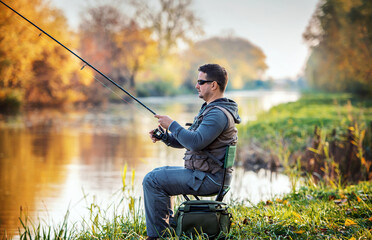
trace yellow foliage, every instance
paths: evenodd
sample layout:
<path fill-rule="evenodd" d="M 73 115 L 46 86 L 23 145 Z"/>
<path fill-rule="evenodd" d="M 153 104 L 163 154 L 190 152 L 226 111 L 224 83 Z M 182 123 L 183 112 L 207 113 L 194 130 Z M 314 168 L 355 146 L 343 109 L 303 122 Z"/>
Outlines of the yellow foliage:
<path fill-rule="evenodd" d="M 238 89 L 243 87 L 243 84 L 244 86 L 243 80 L 241 75 L 235 75 L 234 79 L 232 79 L 232 86 L 234 89 Z"/>
<path fill-rule="evenodd" d="M 131 182 L 131 186 L 134 187 L 135 173 L 135 169 L 132 169 L 132 175 Z"/>
<path fill-rule="evenodd" d="M 297 217 L 298 219 L 302 219 L 301 215 L 295 212 L 293 212 L 293 215 Z"/>
<path fill-rule="evenodd" d="M 71 54 L 30 24 L 1 4 L 0 9 L 0 49 L 6 49 L 6 51 L 1 51 L 0 58 L 0 73 L 1 77 L 0 82 L 0 86 L 16 89 L 24 89 L 26 102 L 32 104 L 46 104 L 50 105 L 70 103 L 85 100 L 84 96 L 75 88 L 81 81 L 83 85 L 93 80 L 89 77 L 82 78 L 80 71 L 80 65 Z M 47 0 L 20 0 L 8 3 L 13 8 L 72 50 L 77 47 L 77 39 L 73 33 L 69 30 L 66 19 L 60 10 L 53 8 Z"/>
<path fill-rule="evenodd" d="M 126 162 L 123 168 L 122 175 L 122 180 L 123 190 L 126 186 L 126 180 L 127 168 L 127 164 Z"/>
<path fill-rule="evenodd" d="M 130 25 L 123 29 L 119 32 L 115 33 L 114 41 L 116 42 L 118 51 L 117 54 L 119 56 L 114 63 L 115 67 L 125 66 L 128 70 L 130 75 L 136 75 L 138 71 L 142 69 L 157 56 L 157 47 L 156 42 L 151 39 L 151 35 L 152 33 L 150 29 L 143 29 L 139 28 L 133 21 Z"/>
<path fill-rule="evenodd" d="M 143 72 L 139 74 L 138 78 L 138 82 L 164 81 L 171 85 L 171 86 L 178 87 L 183 83 L 184 77 L 185 76 L 181 73 L 185 71 L 182 60 L 178 55 L 169 55 L 164 57 L 160 61 L 152 63 L 148 66 L 148 70 Z"/>
<path fill-rule="evenodd" d="M 345 222 L 345 226 L 348 226 L 357 225 L 357 223 L 350 219 L 346 219 Z"/>
<path fill-rule="evenodd" d="M 134 204 L 134 199 L 131 195 L 130 197 L 130 201 L 128 205 L 129 207 L 130 212 L 133 214 L 134 214 L 134 206 L 135 202 Z"/>

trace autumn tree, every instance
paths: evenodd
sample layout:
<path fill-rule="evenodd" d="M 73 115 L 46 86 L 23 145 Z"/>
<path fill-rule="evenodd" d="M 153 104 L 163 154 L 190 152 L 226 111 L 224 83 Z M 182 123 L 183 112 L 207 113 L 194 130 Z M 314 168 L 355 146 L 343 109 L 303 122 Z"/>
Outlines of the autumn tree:
<path fill-rule="evenodd" d="M 42 34 L 28 23 L 12 12 L 1 4 L 0 19 L 0 91 L 2 100 L 7 98 L 6 94 L 10 95 L 15 92 L 19 92 L 20 96 L 18 100 L 22 101 L 28 105 L 58 105 L 72 103 L 85 100 L 83 95 L 73 86 L 79 86 L 84 84 L 80 75 L 80 66 L 73 61 L 71 55 L 61 47 Z M 71 31 L 69 31 L 66 20 L 60 11 L 52 7 L 47 1 L 41 0 L 19 0 L 21 1 L 11 2 L 11 6 L 53 36 L 72 48 L 76 47 L 76 42 Z M 90 79 L 84 79 L 87 85 Z"/>
<path fill-rule="evenodd" d="M 119 31 L 114 40 L 117 45 L 117 50 L 114 55 L 115 63 L 115 67 L 123 70 L 125 75 L 129 82 L 129 87 L 133 89 L 135 88 L 135 80 L 138 73 L 149 63 L 155 60 L 157 55 L 156 46 L 155 42 L 151 38 L 152 31 L 147 28 L 141 29 L 136 22 L 132 20 L 129 24 Z"/>
<path fill-rule="evenodd" d="M 207 62 L 219 63 L 227 69 L 232 88 L 237 89 L 244 87 L 245 83 L 254 80 L 260 79 L 267 68 L 266 62 L 265 64 L 266 57 L 262 50 L 246 39 L 235 37 L 214 37 L 202 41 L 196 42 L 193 47 L 186 52 L 186 58 L 189 65 L 188 68 L 192 71 L 188 73 L 187 81 L 189 85 L 193 87 L 195 84 L 195 70 L 201 65 Z"/>
<path fill-rule="evenodd" d="M 157 43 L 160 56 L 165 57 L 179 46 L 181 43 L 188 44 L 192 42 L 194 37 L 203 34 L 203 30 L 201 26 L 201 19 L 195 15 L 191 7 L 192 7 L 193 0 L 157 0 L 156 4 L 150 5 L 149 1 L 139 0 L 132 0 L 131 2 L 136 10 L 136 15 L 141 23 L 145 26 L 151 28 L 153 32 L 154 39 Z"/>
<path fill-rule="evenodd" d="M 116 33 L 121 27 L 123 21 L 124 21 L 123 17 L 115 7 L 107 5 L 103 5 L 98 7 L 89 7 L 82 16 L 81 22 L 79 27 L 80 41 L 80 46 L 79 50 L 83 58 L 87 60 L 87 61 L 109 77 L 114 79 L 118 84 L 123 86 L 125 82 L 124 77 L 121 77 L 120 72 L 115 74 L 113 71 L 113 54 L 116 50 L 116 46 L 114 42 L 114 37 Z M 100 75 L 97 73 L 93 73 L 98 80 L 88 88 L 86 93 L 89 99 L 89 101 L 95 104 L 99 104 L 108 99 L 109 92 L 102 87 L 97 81 L 102 81 L 103 84 L 107 83 L 104 79 L 100 79 Z"/>
<path fill-rule="evenodd" d="M 124 87 L 135 88 L 136 76 L 141 69 L 145 66 L 145 64 L 156 56 L 156 46 L 154 42 L 151 38 L 151 30 L 147 28 L 140 28 L 135 21 L 130 19 L 121 12 L 119 7 L 109 4 L 89 8 L 84 16 L 80 25 L 81 42 L 81 46 L 80 50 L 82 54 L 90 63 L 98 68 L 104 73 L 120 85 Z M 94 97 L 98 98 L 96 92 L 103 92 L 94 87 Z M 100 76 L 96 75 L 97 79 Z M 96 100 L 103 100 L 99 98 Z"/>
<path fill-rule="evenodd" d="M 310 85 L 315 88 L 330 91 L 345 91 L 363 94 L 372 94 L 372 88 L 372 4 L 371 0 L 322 0 L 318 5 L 314 14 L 304 34 L 305 39 L 311 48 L 312 52 L 307 62 L 306 69 L 306 76 Z"/>

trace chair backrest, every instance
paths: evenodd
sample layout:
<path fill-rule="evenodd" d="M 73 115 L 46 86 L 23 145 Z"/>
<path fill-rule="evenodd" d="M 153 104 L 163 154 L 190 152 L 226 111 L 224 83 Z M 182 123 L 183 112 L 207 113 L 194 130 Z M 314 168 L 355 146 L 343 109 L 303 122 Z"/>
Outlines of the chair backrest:
<path fill-rule="evenodd" d="M 224 164 L 224 168 L 229 168 L 233 167 L 235 161 L 236 153 L 236 146 L 231 145 L 227 148 L 226 152 Z"/>
<path fill-rule="evenodd" d="M 223 179 L 220 190 L 216 197 L 216 201 L 221 201 L 224 199 L 223 198 L 230 189 L 230 186 L 226 187 L 224 185 L 227 168 L 230 168 L 234 166 L 235 159 L 236 155 L 236 146 L 230 145 L 227 148 L 225 156 L 224 165 L 224 170 Z M 183 194 L 184 198 L 188 201 L 190 201 L 186 194 Z M 195 199 L 200 200 L 198 196 L 194 195 Z M 209 156 L 210 153 L 206 152 L 205 153 Z M 215 195 L 216 194 L 212 194 L 211 196 Z M 212 154 L 212 156 L 211 159 L 213 156 Z"/>

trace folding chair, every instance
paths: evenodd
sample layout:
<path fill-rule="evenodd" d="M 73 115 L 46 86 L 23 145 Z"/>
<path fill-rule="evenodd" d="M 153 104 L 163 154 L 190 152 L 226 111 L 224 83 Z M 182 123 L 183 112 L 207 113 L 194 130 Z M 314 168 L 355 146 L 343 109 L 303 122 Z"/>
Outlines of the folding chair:
<path fill-rule="evenodd" d="M 226 151 L 225 157 L 223 165 L 224 170 L 223 177 L 220 190 L 218 191 L 215 201 L 222 201 L 224 197 L 230 189 L 230 186 L 225 187 L 224 185 L 227 171 L 227 169 L 233 167 L 235 161 L 236 151 L 236 146 L 230 145 L 229 145 Z M 212 155 L 210 153 L 204 152 L 217 163 L 222 163 Z M 184 198 L 188 201 L 190 201 L 190 198 L 185 194 L 183 194 Z M 200 200 L 200 199 L 197 195 L 193 195 L 196 200 Z M 217 194 L 212 194 L 205 197 L 214 196 Z"/>

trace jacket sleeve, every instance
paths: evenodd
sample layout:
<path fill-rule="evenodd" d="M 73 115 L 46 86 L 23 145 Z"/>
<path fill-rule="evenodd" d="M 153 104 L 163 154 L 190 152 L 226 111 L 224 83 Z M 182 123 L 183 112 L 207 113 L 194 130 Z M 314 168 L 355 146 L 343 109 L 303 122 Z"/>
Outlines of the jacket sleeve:
<path fill-rule="evenodd" d="M 204 117 L 199 127 L 195 131 L 191 131 L 184 128 L 178 123 L 174 121 L 171 125 L 169 129 L 172 133 L 172 136 L 184 147 L 190 150 L 199 151 L 203 149 L 213 142 L 222 132 L 226 128 L 228 124 L 228 120 L 226 115 L 218 108 L 214 108 L 209 111 Z"/>
<path fill-rule="evenodd" d="M 181 145 L 177 140 L 171 133 L 167 133 L 163 138 L 162 141 L 168 146 L 175 148 L 183 148 L 185 147 Z"/>

